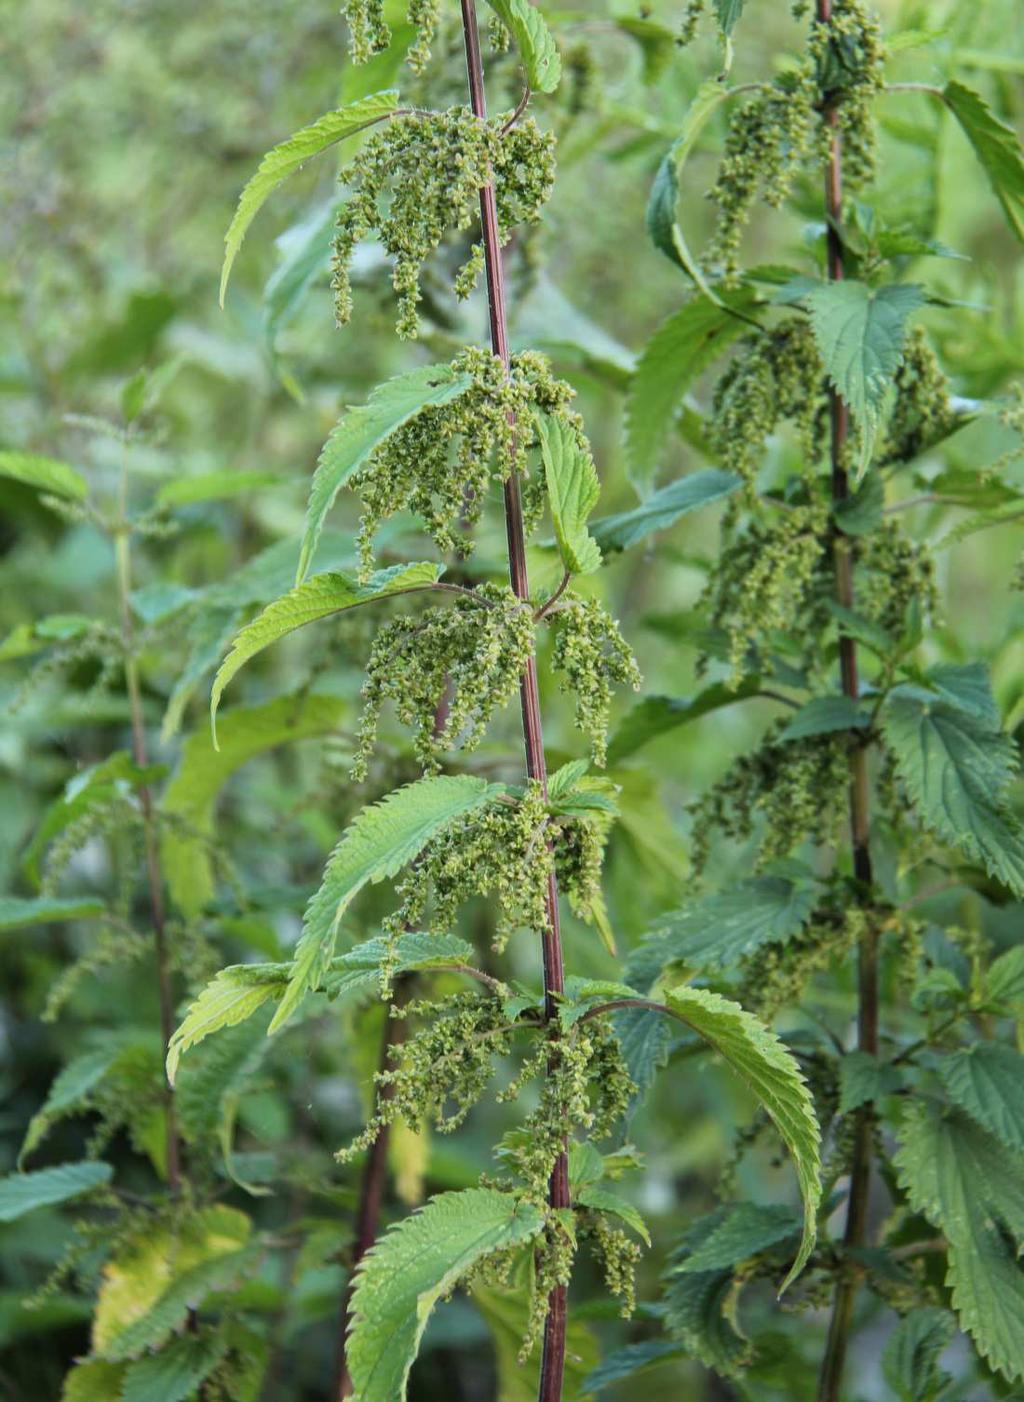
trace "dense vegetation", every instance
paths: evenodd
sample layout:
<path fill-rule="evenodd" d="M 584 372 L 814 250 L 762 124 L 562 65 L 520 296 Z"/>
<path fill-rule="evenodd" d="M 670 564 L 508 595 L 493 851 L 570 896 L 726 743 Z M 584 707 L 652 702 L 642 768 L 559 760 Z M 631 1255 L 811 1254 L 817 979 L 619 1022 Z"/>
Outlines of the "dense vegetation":
<path fill-rule="evenodd" d="M 567 1397 L 1010 1398 L 1024 1383 L 1024 845 L 1016 771 L 1024 700 L 1016 529 L 1024 514 L 1021 437 L 1024 42 L 1012 0 L 984 5 L 720 0 L 637 12 L 346 0 L 344 15 L 221 0 L 200 12 L 111 1 L 79 15 L 42 0 L 11 19 L 3 343 L 0 922 L 5 934 L 6 1175 L 0 1182 L 2 1395 L 74 1401 Z"/>

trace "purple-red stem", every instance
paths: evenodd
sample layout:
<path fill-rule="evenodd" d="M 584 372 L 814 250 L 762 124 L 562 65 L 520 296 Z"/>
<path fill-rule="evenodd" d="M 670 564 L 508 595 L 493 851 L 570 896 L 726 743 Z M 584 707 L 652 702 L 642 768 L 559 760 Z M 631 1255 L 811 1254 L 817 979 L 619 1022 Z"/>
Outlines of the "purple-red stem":
<path fill-rule="evenodd" d="M 858 1111 L 843 1242 L 843 1262 L 834 1295 L 832 1312 L 818 1388 L 818 1402 L 839 1402 L 855 1302 L 863 1274 L 851 1259 L 866 1240 L 875 1119 L 873 1107 L 868 1103 Z M 856 742 L 850 757 L 850 817 L 854 876 L 867 889 L 873 881 L 869 842 L 870 820 L 866 747 Z M 858 1049 L 877 1056 L 879 999 L 877 932 L 869 921 L 858 947 Z M 825 201 L 829 222 L 827 234 L 828 279 L 840 282 L 845 274 L 840 232 L 842 216 L 842 146 L 834 106 L 825 115 L 831 131 L 830 155 L 825 172 Z M 849 429 L 848 408 L 840 396 L 830 390 L 832 497 L 837 505 L 849 497 L 849 483 L 845 463 Z M 838 603 L 849 610 L 854 606 L 853 564 L 849 540 L 837 529 L 835 540 L 835 561 Z M 840 638 L 840 668 L 843 694 L 855 702 L 859 696 L 856 644 L 851 637 Z M 832 0 L 817 0 L 817 21 L 828 25 L 832 19 Z"/>
<path fill-rule="evenodd" d="M 479 192 L 492 351 L 510 372 L 504 275 L 493 181 Z M 559 1284 L 550 1292 L 543 1344 L 538 1402 L 560 1402 L 564 1369 L 567 1314 L 567 1289 Z M 527 771 L 530 777 L 538 781 L 546 797 L 547 784 L 536 660 L 531 656 L 523 675 L 520 690 Z M 557 997 L 565 990 L 560 930 L 557 881 L 553 872 L 548 876 L 547 925 L 542 938 L 546 1014 L 549 1022 L 557 1025 Z M 513 470 L 504 484 L 504 504 L 511 587 L 518 599 L 528 601 L 529 591 L 524 524 L 518 475 Z M 469 88 L 472 111 L 481 120 L 486 120 L 486 104 L 475 0 L 461 0 Z M 549 1202 L 554 1209 L 568 1209 L 571 1204 L 566 1153 L 557 1158 L 549 1184 Z"/>

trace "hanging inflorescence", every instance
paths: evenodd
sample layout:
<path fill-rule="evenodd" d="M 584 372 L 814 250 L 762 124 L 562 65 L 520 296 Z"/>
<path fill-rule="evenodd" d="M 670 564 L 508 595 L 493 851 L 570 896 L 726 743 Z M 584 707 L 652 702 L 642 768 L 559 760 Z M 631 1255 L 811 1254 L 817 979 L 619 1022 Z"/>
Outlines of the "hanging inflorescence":
<path fill-rule="evenodd" d="M 479 746 L 492 715 L 512 700 L 533 651 L 534 629 L 530 607 L 516 598 L 509 586 L 483 584 L 451 605 L 434 608 L 419 616 L 397 618 L 382 626 L 371 648 L 363 689 L 364 704 L 352 779 L 363 780 L 376 739 L 380 713 L 385 700 L 393 700 L 399 720 L 414 731 L 414 752 L 425 773 L 438 772 L 441 756 L 456 745 L 467 753 Z M 446 715 L 442 726 L 437 726 L 438 709 L 445 702 Z"/>
<path fill-rule="evenodd" d="M 586 599 L 569 592 L 550 616 L 555 633 L 552 661 L 554 671 L 561 674 L 559 687 L 575 696 L 575 725 L 589 738 L 593 761 L 600 766 L 605 763 L 612 685 L 619 682 L 639 691 L 641 678 L 635 657 L 622 637 L 616 622 L 596 599 Z"/>
<path fill-rule="evenodd" d="M 338 216 L 332 267 L 337 322 L 346 325 L 353 310 L 349 270 L 356 243 L 374 233 L 395 261 L 392 281 L 399 301 L 398 335 L 415 338 L 418 328 L 417 305 L 421 298 L 420 271 L 425 261 L 449 233 L 467 230 L 479 220 L 478 192 L 489 183 L 494 183 L 501 242 L 506 243 L 515 225 L 535 223 L 553 185 L 555 140 L 529 117 L 506 129 L 504 116 L 482 121 L 465 105 L 442 112 L 414 112 L 398 116 L 368 139 L 359 154 L 341 170 L 339 178 L 351 191 Z M 456 295 L 468 297 L 483 267 L 483 246 L 477 244 L 455 280 Z"/>
<path fill-rule="evenodd" d="M 578 419 L 567 410 L 574 391 L 552 375 L 546 358 L 532 351 L 515 354 L 507 376 L 501 361 L 487 350 L 470 346 L 452 361 L 453 372 L 472 376 L 473 386 L 448 404 L 425 408 L 378 447 L 365 466 L 352 476 L 351 483 L 363 506 L 358 541 L 363 578 L 374 569 L 372 542 L 382 523 L 404 509 L 418 514 L 441 552 L 467 558 L 474 546 L 469 531 L 479 521 L 491 482 L 503 483 L 514 471 L 521 474 L 525 528 L 529 534 L 539 522 L 545 500 L 543 475 L 528 473 L 528 453 L 536 444 L 533 411 L 567 417 L 581 435 Z"/>
<path fill-rule="evenodd" d="M 727 280 L 737 279 L 740 238 L 758 198 L 773 208 L 780 208 L 789 196 L 796 175 L 809 162 L 820 164 L 832 134 L 825 117 L 833 119 L 844 143 L 844 177 L 851 188 L 868 181 L 873 176 L 876 138 L 870 103 L 883 86 L 884 55 L 879 23 L 858 0 L 835 0 L 829 25 L 813 20 L 806 55 L 797 66 L 785 70 L 732 113 L 723 160 L 710 197 L 717 209 L 717 221 L 706 262 L 719 265 Z M 703 3 L 689 7 L 681 36 L 685 43 L 692 37 Z"/>

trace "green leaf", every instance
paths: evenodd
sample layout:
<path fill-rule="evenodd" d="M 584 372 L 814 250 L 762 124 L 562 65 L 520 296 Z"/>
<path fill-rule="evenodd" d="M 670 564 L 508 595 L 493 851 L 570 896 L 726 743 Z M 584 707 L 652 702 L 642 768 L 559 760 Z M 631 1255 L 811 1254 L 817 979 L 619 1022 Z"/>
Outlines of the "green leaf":
<path fill-rule="evenodd" d="M 1024 1156 L 1011 1152 L 958 1111 L 946 1112 L 936 1102 L 919 1097 L 907 1104 L 899 1133 L 899 1148 L 893 1158 L 912 1207 L 946 1235 L 949 1248 L 947 1283 L 962 1327 L 971 1335 L 980 1354 L 1011 1382 L 1024 1378 L 1024 1272 L 1018 1256 L 1024 1244 Z"/>
<path fill-rule="evenodd" d="M 305 527 L 295 582 L 300 585 L 309 569 L 326 516 L 341 489 L 381 443 L 424 409 L 449 403 L 470 388 L 472 381 L 468 375 L 455 373 L 448 364 L 420 366 L 375 388 L 364 406 L 351 407 L 329 436 L 321 451 L 310 490 Z"/>
<path fill-rule="evenodd" d="M 529 0 L 488 0 L 501 21 L 514 37 L 528 83 L 535 92 L 549 93 L 555 91 L 561 79 L 561 61 L 555 42 L 541 13 Z"/>
<path fill-rule="evenodd" d="M 549 504 L 561 558 L 567 572 L 571 574 L 586 574 L 597 570 L 602 562 L 601 551 L 587 529 L 587 521 L 600 495 L 600 484 L 591 454 L 578 443 L 575 429 L 562 418 L 536 412 L 535 417 L 547 487 Z"/>
<path fill-rule="evenodd" d="M 630 36 L 639 47 L 643 60 L 642 81 L 647 85 L 657 82 L 667 68 L 676 50 L 676 36 L 672 29 L 648 17 L 625 14 L 617 14 L 611 17 L 614 24 L 621 32 Z"/>
<path fill-rule="evenodd" d="M 882 523 L 885 498 L 884 484 L 880 475 L 873 474 L 866 477 L 855 492 L 835 505 L 834 514 L 837 524 L 845 535 L 855 537 L 867 535 L 878 529 Z"/>
<path fill-rule="evenodd" d="M 591 534 L 605 554 L 626 549 L 653 533 L 667 529 L 684 515 L 727 497 L 742 484 L 738 475 L 716 469 L 706 469 L 688 475 L 652 494 L 638 507 L 629 511 L 601 518 L 591 523 Z"/>
<path fill-rule="evenodd" d="M 729 311 L 748 313 L 755 304 L 755 293 L 743 289 L 723 295 L 724 307 L 701 297 L 688 303 L 661 324 L 643 350 L 630 383 L 626 401 L 626 453 L 631 478 L 643 496 L 651 491 L 673 427 L 673 420 L 692 384 L 732 342 L 750 329 L 745 320 Z"/>
<path fill-rule="evenodd" d="M 954 79 L 948 82 L 942 93 L 943 99 L 956 118 L 975 152 L 1004 211 L 1010 226 L 1020 240 L 1024 243 L 1024 157 L 1018 137 L 1014 129 L 997 118 L 981 95 Z"/>
<path fill-rule="evenodd" d="M 85 899 L 41 897 L 33 899 L 0 896 L 0 931 L 15 930 L 35 925 L 98 917 L 104 914 L 105 908 L 101 901 Z"/>
<path fill-rule="evenodd" d="M 228 683 L 247 662 L 268 646 L 307 624 L 351 608 L 395 595 L 428 588 L 437 582 L 444 566 L 431 562 L 394 565 L 376 572 L 363 584 L 348 576 L 338 573 L 318 574 L 308 579 L 269 605 L 235 637 L 230 651 L 217 671 L 212 688 L 210 707 L 214 745 L 216 749 L 216 715 L 221 697 Z"/>
<path fill-rule="evenodd" d="M 1011 1046 L 995 1042 L 985 1041 L 942 1057 L 937 1063 L 937 1070 L 951 1100 L 1010 1149 L 1024 1151 L 1024 1057 Z"/>
<path fill-rule="evenodd" d="M 821 1196 L 820 1169 L 820 1134 L 812 1098 L 796 1061 L 780 1040 L 769 1029 L 735 1003 L 708 990 L 683 986 L 666 993 L 666 1004 L 725 1059 L 763 1105 L 793 1157 L 804 1206 L 803 1234 L 798 1254 L 780 1289 L 784 1290 L 801 1271 L 814 1245 L 817 1230 L 816 1215 Z"/>
<path fill-rule="evenodd" d="M 0 476 L 16 480 L 50 494 L 80 501 L 88 495 L 88 484 L 85 478 L 73 468 L 63 462 L 46 457 L 17 451 L 1 451 L 0 456 Z"/>
<path fill-rule="evenodd" d="M 599 1185 L 588 1185 L 580 1190 L 576 1199 L 579 1204 L 592 1210 L 615 1216 L 635 1231 L 649 1247 L 651 1243 L 651 1237 L 646 1223 L 637 1208 L 619 1195 Z"/>
<path fill-rule="evenodd" d="M 869 717 L 856 702 L 844 696 L 822 696 L 813 698 L 800 709 L 779 735 L 779 742 L 791 741 L 836 732 L 863 729 L 869 724 Z"/>
<path fill-rule="evenodd" d="M 122 1363 L 113 1363 L 100 1359 L 87 1359 L 74 1365 L 64 1380 L 61 1402 L 110 1402 L 120 1396 L 120 1387 L 127 1367 Z"/>
<path fill-rule="evenodd" d="M 882 713 L 883 732 L 900 777 L 923 823 L 944 841 L 960 848 L 972 859 L 983 863 L 990 874 L 1018 895 L 1024 895 L 1024 836 L 1019 823 L 1007 806 L 1005 794 L 1016 767 L 1016 753 L 1010 738 L 974 718 L 971 714 L 941 702 L 929 705 L 907 695 L 891 695 Z"/>
<path fill-rule="evenodd" d="M 764 874 L 698 900 L 679 911 L 662 917 L 645 945 L 660 958 L 661 967 L 675 961 L 700 970 L 729 967 L 767 943 L 785 943 L 805 925 L 813 912 L 817 891 L 814 881 Z"/>
<path fill-rule="evenodd" d="M 435 1196 L 425 1207 L 389 1230 L 363 1259 L 356 1276 L 352 1300 L 352 1324 L 348 1340 L 347 1360 L 359 1402 L 404 1402 L 408 1376 L 432 1308 L 475 1264 L 493 1253 L 534 1239 L 545 1224 L 541 1208 L 495 1190 L 478 1188 Z"/>
<path fill-rule="evenodd" d="M 31 622 L 17 625 L 0 644 L 0 661 L 6 661 L 32 655 L 56 643 L 82 636 L 96 625 L 96 620 L 82 614 L 54 614 L 41 617 Z"/>
<path fill-rule="evenodd" d="M 45 1101 L 32 1117 L 28 1125 L 18 1162 L 20 1167 L 23 1161 L 39 1144 L 53 1125 L 66 1115 L 75 1111 L 86 1102 L 90 1091 L 100 1084 L 121 1053 L 124 1043 L 112 1038 L 102 1047 L 73 1058 L 57 1075 L 51 1085 Z"/>
<path fill-rule="evenodd" d="M 865 1104 L 878 1100 L 881 1096 L 897 1091 L 902 1083 L 898 1067 L 887 1064 L 866 1051 L 854 1050 L 842 1056 L 839 1062 L 840 1114 L 846 1114 Z"/>
<path fill-rule="evenodd" d="M 301 167 L 308 159 L 347 137 L 354 135 L 387 116 L 397 107 L 399 94 L 396 90 L 374 94 L 323 116 L 275 147 L 264 156 L 257 171 L 244 188 L 225 238 L 225 252 L 220 285 L 220 303 L 222 308 L 233 263 L 251 223 L 267 198 L 285 179 Z"/>
<path fill-rule="evenodd" d="M 320 887 L 307 905 L 302 934 L 296 948 L 294 969 L 285 994 L 269 1029 L 275 1032 L 293 1012 L 308 989 L 316 987 L 324 975 L 331 958 L 342 916 L 363 886 L 392 877 L 417 857 L 429 841 L 454 821 L 488 804 L 506 791 L 505 786 L 469 776 L 429 776 L 396 790 L 357 815 L 332 853 Z"/>
<path fill-rule="evenodd" d="M 159 507 L 172 508 L 226 499 L 247 494 L 261 487 L 278 485 L 283 480 L 277 473 L 255 470 L 222 470 L 212 472 L 179 477 L 163 485 L 157 494 L 156 503 Z"/>
<path fill-rule="evenodd" d="M 89 1160 L 61 1165 L 33 1172 L 10 1174 L 0 1180 L 0 1222 L 12 1222 L 41 1207 L 54 1206 L 78 1197 L 110 1182 L 114 1171 L 109 1164 Z"/>
<path fill-rule="evenodd" d="M 139 1357 L 144 1351 L 160 1347 L 210 1292 L 229 1288 L 241 1273 L 257 1262 L 260 1250 L 249 1246 L 251 1219 L 235 1208 L 219 1205 L 183 1215 L 165 1227 L 154 1224 L 122 1246 L 104 1266 L 93 1326 L 93 1351 L 115 1361 Z"/>
<path fill-rule="evenodd" d="M 224 968 L 202 990 L 190 1006 L 183 1021 L 174 1031 L 169 1041 L 166 1062 L 168 1081 L 174 1085 L 181 1056 L 214 1032 L 240 1024 L 249 1018 L 268 1001 L 282 996 L 287 986 L 287 976 L 281 972 L 274 977 L 263 976 L 260 966 L 237 965 Z"/>
<path fill-rule="evenodd" d="M 849 280 L 818 285 L 806 297 L 816 341 L 830 381 L 851 412 L 861 432 L 866 462 L 881 421 L 883 404 L 902 359 L 908 316 L 926 303 L 923 289 L 913 284 L 893 284 L 874 290 L 859 282 Z"/>
<path fill-rule="evenodd" d="M 1024 944 L 1015 947 L 996 958 L 987 971 L 985 978 L 985 989 L 986 999 L 996 1004 L 1011 1007 L 1024 1003 Z"/>
<path fill-rule="evenodd" d="M 734 1277 L 731 1271 L 688 1273 L 677 1270 L 668 1277 L 664 1300 L 664 1324 L 667 1331 L 685 1347 L 686 1352 L 725 1377 L 733 1376 L 748 1359 L 750 1345 L 735 1325 Z"/>
<path fill-rule="evenodd" d="M 727 1208 L 724 1217 L 715 1216 L 714 1225 L 697 1246 L 686 1254 L 675 1269 L 683 1273 L 713 1271 L 735 1266 L 768 1249 L 799 1236 L 802 1226 L 799 1214 L 786 1207 L 745 1202 Z"/>
<path fill-rule="evenodd" d="M 899 1402 L 933 1402 L 950 1381 L 949 1376 L 937 1366 L 939 1358 L 953 1338 L 956 1331 L 953 1317 L 946 1311 L 931 1306 L 913 1310 L 903 1318 L 887 1340 L 882 1356 L 882 1370 L 886 1381 Z"/>
<path fill-rule="evenodd" d="M 824 604 L 838 625 L 838 631 L 841 636 L 848 636 L 868 647 L 882 658 L 887 658 L 893 653 L 895 646 L 894 640 L 877 624 L 852 610 L 848 609 L 831 599 L 827 599 Z"/>
<path fill-rule="evenodd" d="M 742 14 L 744 0 L 714 0 L 714 7 L 720 28 L 725 36 L 729 36 Z"/>
<path fill-rule="evenodd" d="M 215 1333 L 204 1335 L 189 1335 L 173 1340 L 157 1354 L 145 1357 L 131 1364 L 126 1372 L 120 1397 L 122 1402 L 185 1402 L 209 1375 L 225 1355 L 228 1342 L 224 1333 Z"/>
<path fill-rule="evenodd" d="M 590 1395 L 599 1393 L 605 1388 L 633 1377 L 662 1363 L 687 1356 L 685 1348 L 679 1343 L 670 1339 L 656 1338 L 624 1346 L 606 1355 L 598 1366 L 585 1379 L 582 1395 Z"/>
<path fill-rule="evenodd" d="M 623 719 L 613 734 L 608 747 L 608 763 L 613 766 L 627 758 L 655 738 L 721 708 L 757 695 L 761 686 L 760 678 L 746 677 L 735 689 L 722 682 L 713 683 L 693 698 L 679 698 L 657 695 L 647 696 L 633 706 Z"/>
<path fill-rule="evenodd" d="M 208 726 L 204 726 L 186 738 L 177 767 L 162 800 L 161 851 L 164 875 L 174 903 L 186 915 L 195 916 L 212 900 L 216 890 L 209 842 L 214 832 L 216 799 L 231 775 L 249 760 L 283 744 L 334 731 L 347 711 L 347 704 L 336 697 L 316 695 L 301 697 L 283 697 L 258 707 L 229 709 L 220 720 L 218 730 L 219 748 L 215 751 Z"/>

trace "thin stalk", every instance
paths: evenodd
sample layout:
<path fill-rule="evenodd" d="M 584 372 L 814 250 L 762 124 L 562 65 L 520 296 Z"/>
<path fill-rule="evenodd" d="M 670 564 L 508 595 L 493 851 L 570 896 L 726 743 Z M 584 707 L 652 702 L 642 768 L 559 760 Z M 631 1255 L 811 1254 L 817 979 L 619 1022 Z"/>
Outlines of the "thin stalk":
<path fill-rule="evenodd" d="M 143 822 L 145 858 L 157 977 L 161 1037 L 165 1059 L 174 1027 L 174 1010 L 171 975 L 167 941 L 163 883 L 151 790 L 146 783 L 137 789 Z M 125 508 L 127 471 L 122 471 L 120 514 L 115 541 L 119 603 L 126 684 L 131 723 L 133 760 L 138 768 L 145 769 L 149 763 L 142 709 L 141 692 L 130 602 L 131 584 L 130 540 Z M 181 1158 L 173 1091 L 165 1080 L 166 1154 L 168 1186 L 176 1197 L 181 1190 Z"/>
<path fill-rule="evenodd" d="M 492 352 L 501 359 L 507 375 L 510 369 L 504 275 L 493 181 L 479 191 Z M 560 1402 L 564 1370 L 567 1315 L 567 1290 L 559 1284 L 549 1294 L 541 1364 L 538 1402 Z M 553 871 L 548 878 L 547 923 L 542 938 L 546 1018 L 553 1029 L 557 1027 L 557 998 L 564 990 L 564 973 L 560 929 L 557 881 Z M 547 795 L 547 778 L 535 657 L 531 656 L 523 675 L 520 690 L 527 772 Z M 504 500 L 510 583 L 517 598 L 525 602 L 529 597 L 524 523 L 518 474 L 513 470 L 504 484 Z M 461 0 L 461 6 L 471 108 L 479 120 L 486 120 L 486 103 L 475 0 Z M 565 1210 L 571 1206 L 567 1157 L 564 1151 L 556 1160 L 549 1184 L 549 1200 L 552 1208 Z"/>
<path fill-rule="evenodd" d="M 858 1110 L 843 1242 L 844 1261 L 836 1283 L 831 1317 L 817 1394 L 818 1402 L 839 1402 L 855 1301 L 863 1273 L 852 1264 L 852 1254 L 862 1246 L 866 1238 L 875 1118 L 870 1102 Z M 866 746 L 857 742 L 851 750 L 849 800 L 854 877 L 867 889 L 872 884 L 872 865 L 869 842 L 870 816 Z M 858 946 L 858 1048 L 874 1057 L 878 1051 L 878 934 L 870 921 Z M 827 259 L 829 280 L 840 281 L 844 276 L 843 250 L 838 232 L 842 216 L 842 145 L 834 106 L 825 116 L 831 131 L 830 151 L 825 170 L 825 203 L 829 224 L 827 234 Z M 845 464 L 849 429 L 848 409 L 842 398 L 830 389 L 832 496 L 837 506 L 851 495 Z M 853 561 L 849 539 L 837 528 L 834 539 L 837 602 L 846 609 L 854 608 Z M 840 668 L 843 694 L 855 703 L 859 697 L 857 646 L 851 637 L 840 637 Z M 832 0 L 817 0 L 818 22 L 829 25 L 832 19 Z"/>

